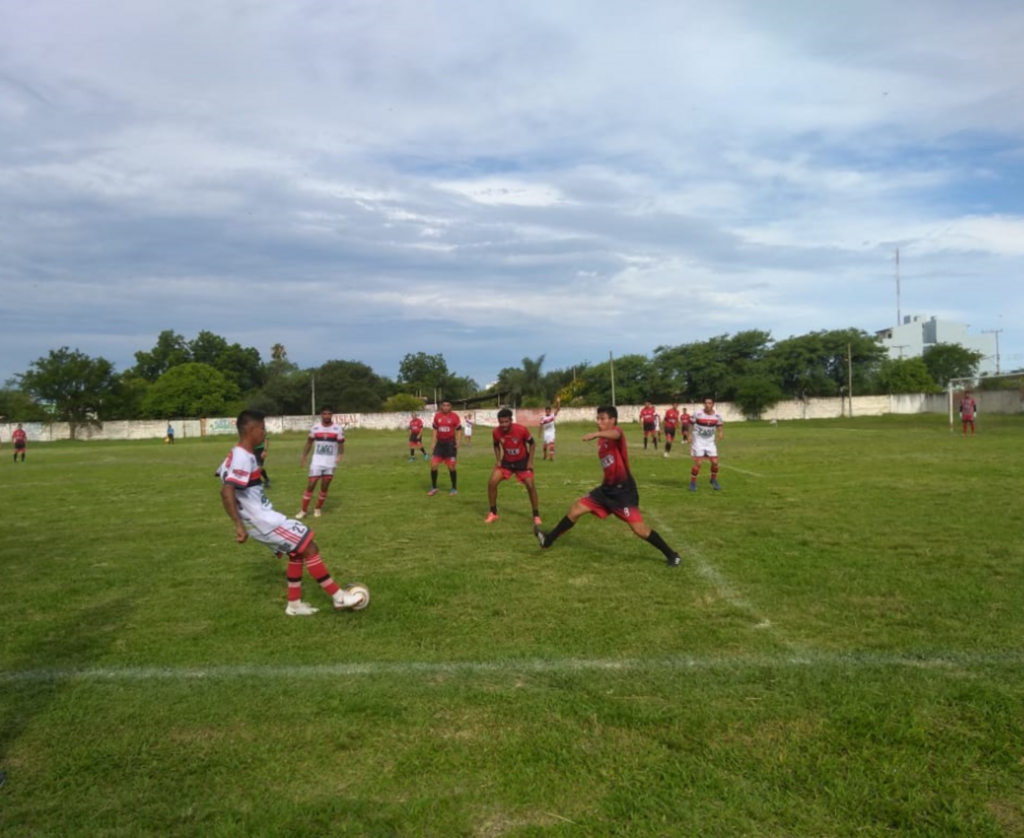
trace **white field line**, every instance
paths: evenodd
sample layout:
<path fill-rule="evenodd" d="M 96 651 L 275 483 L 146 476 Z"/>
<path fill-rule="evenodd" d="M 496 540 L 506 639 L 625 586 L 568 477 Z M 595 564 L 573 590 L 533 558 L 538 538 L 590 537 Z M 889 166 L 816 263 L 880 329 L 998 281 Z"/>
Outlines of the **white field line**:
<path fill-rule="evenodd" d="M 767 475 L 739 468 L 722 462 L 721 467 L 724 470 L 729 470 L 759 478 L 763 478 Z"/>
<path fill-rule="evenodd" d="M 712 656 L 667 656 L 648 658 L 602 659 L 534 659 L 481 662 L 364 662 L 289 666 L 257 665 L 190 667 L 137 667 L 55 668 L 0 672 L 0 684 L 47 683 L 70 681 L 110 682 L 181 681 L 204 681 L 294 679 L 304 680 L 384 676 L 408 678 L 440 675 L 512 675 L 583 672 L 678 671 L 708 671 L 715 670 L 741 672 L 757 669 L 796 669 L 804 667 L 942 669 L 956 670 L 984 666 L 1021 666 L 1024 662 L 1024 650 L 980 651 L 932 651 L 927 653 L 825 652 L 734 657 Z"/>

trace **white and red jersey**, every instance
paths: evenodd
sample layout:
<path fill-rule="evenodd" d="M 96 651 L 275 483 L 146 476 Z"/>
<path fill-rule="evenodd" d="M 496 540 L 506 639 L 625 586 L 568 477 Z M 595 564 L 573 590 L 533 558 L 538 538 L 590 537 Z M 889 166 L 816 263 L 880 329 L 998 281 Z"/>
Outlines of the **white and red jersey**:
<path fill-rule="evenodd" d="M 597 453 L 604 472 L 604 485 L 616 485 L 626 482 L 630 476 L 629 462 L 625 435 L 618 428 L 620 436 L 616 439 L 599 438 Z"/>
<path fill-rule="evenodd" d="M 259 533 L 269 533 L 286 521 L 286 516 L 274 510 L 269 499 L 264 495 L 259 461 L 253 453 L 240 446 L 235 446 L 220 467 L 219 472 L 222 482 L 234 485 L 237 508 L 240 516 L 247 529 L 252 529 Z"/>
<path fill-rule="evenodd" d="M 414 438 L 418 440 L 421 436 L 424 424 L 423 420 L 417 417 L 410 420 L 408 428 L 410 433 L 410 439 Z"/>
<path fill-rule="evenodd" d="M 432 424 L 434 432 L 434 439 L 435 443 L 442 442 L 454 442 L 456 438 L 456 432 L 462 428 L 460 417 L 455 413 L 451 411 L 447 412 L 440 411 L 435 414 Z"/>
<path fill-rule="evenodd" d="M 311 467 L 336 468 L 339 448 L 344 442 L 344 431 L 342 426 L 336 422 L 325 426 L 320 422 L 316 422 L 310 431 L 308 438 L 313 441 Z"/>
<path fill-rule="evenodd" d="M 532 435 L 526 427 L 516 423 L 512 423 L 507 431 L 503 430 L 500 426 L 494 429 L 492 435 L 494 447 L 502 451 L 502 465 L 508 464 L 512 468 L 516 467 L 525 468 L 529 460 L 530 446 L 533 442 Z"/>
<path fill-rule="evenodd" d="M 962 421 L 972 421 L 977 413 L 977 405 L 973 397 L 963 397 L 960 402 L 959 410 Z"/>
<path fill-rule="evenodd" d="M 546 414 L 540 418 L 540 424 L 543 434 L 544 442 L 549 444 L 555 442 L 556 432 L 555 428 L 556 418 L 556 414 Z"/>
<path fill-rule="evenodd" d="M 639 419 L 645 430 L 649 429 L 653 429 L 656 419 L 656 411 L 654 407 L 646 407 L 646 406 L 639 411 Z"/>
<path fill-rule="evenodd" d="M 16 448 L 26 447 L 27 441 L 27 432 L 23 429 L 15 429 L 12 433 L 12 440 Z"/>
<path fill-rule="evenodd" d="M 691 417 L 691 426 L 693 430 L 693 435 L 694 441 L 714 441 L 719 428 L 725 424 L 723 418 L 716 410 L 709 414 L 702 411 Z"/>
<path fill-rule="evenodd" d="M 674 432 L 679 422 L 680 415 L 678 410 L 674 408 L 670 408 L 666 410 L 664 418 L 664 425 L 666 432 L 670 431 Z"/>

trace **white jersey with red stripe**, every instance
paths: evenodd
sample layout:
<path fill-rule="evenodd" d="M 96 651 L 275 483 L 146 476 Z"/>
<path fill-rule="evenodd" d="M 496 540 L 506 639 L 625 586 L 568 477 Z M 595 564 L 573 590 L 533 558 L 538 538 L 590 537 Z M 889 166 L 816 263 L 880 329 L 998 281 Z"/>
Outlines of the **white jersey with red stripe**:
<path fill-rule="evenodd" d="M 315 468 L 328 468 L 332 469 L 336 468 L 339 445 L 344 442 L 344 431 L 342 426 L 336 422 L 326 426 L 318 421 L 309 432 L 309 439 L 314 440 L 313 453 L 310 465 L 311 471 Z"/>
<path fill-rule="evenodd" d="M 221 480 L 234 486 L 236 502 L 239 514 L 247 530 L 263 534 L 271 532 L 287 520 L 286 516 L 274 510 L 270 501 L 264 494 L 259 461 L 253 453 L 240 446 L 235 446 L 218 470 Z"/>

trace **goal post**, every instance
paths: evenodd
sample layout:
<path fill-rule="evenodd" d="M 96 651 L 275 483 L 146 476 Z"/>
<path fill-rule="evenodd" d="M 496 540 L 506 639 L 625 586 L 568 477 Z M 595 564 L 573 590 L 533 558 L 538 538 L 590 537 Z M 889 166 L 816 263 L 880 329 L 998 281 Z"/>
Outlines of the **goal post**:
<path fill-rule="evenodd" d="M 1018 386 L 1024 399 L 1024 373 L 1019 371 L 1011 373 L 963 377 L 951 379 L 947 386 L 947 396 L 950 433 L 955 432 L 955 421 L 954 398 L 956 393 L 970 390 L 1013 389 L 1013 386 L 990 387 L 986 384 L 998 382 L 1008 384 L 1014 380 L 1018 381 Z"/>

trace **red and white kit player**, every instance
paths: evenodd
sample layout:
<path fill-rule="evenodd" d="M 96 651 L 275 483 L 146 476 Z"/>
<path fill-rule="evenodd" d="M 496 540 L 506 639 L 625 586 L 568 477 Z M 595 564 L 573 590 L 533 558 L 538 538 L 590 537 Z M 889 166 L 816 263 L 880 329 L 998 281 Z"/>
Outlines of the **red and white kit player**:
<path fill-rule="evenodd" d="M 415 461 L 415 452 L 417 448 L 422 454 L 425 461 L 427 458 L 427 454 L 423 445 L 422 436 L 424 423 L 417 413 L 412 412 L 408 427 L 409 433 L 409 462 Z"/>
<path fill-rule="evenodd" d="M 556 399 L 554 411 L 550 405 L 545 408 L 545 413 L 540 420 L 540 425 L 542 432 L 542 438 L 543 452 L 542 459 L 553 461 L 555 452 L 556 429 L 555 425 L 557 416 L 560 411 L 560 399 Z"/>
<path fill-rule="evenodd" d="M 639 420 L 643 429 L 643 448 L 646 450 L 648 446 L 648 438 L 652 436 L 654 444 L 655 451 L 658 447 L 657 438 L 657 426 L 656 421 L 657 415 L 656 410 L 649 400 L 639 412 Z"/>
<path fill-rule="evenodd" d="M 314 539 L 314 533 L 303 524 L 276 511 L 264 493 L 260 464 L 254 450 L 266 437 L 264 414 L 254 411 L 242 411 L 236 422 L 239 440 L 217 472 L 222 482 L 222 504 L 235 526 L 237 543 L 243 543 L 251 538 L 266 545 L 278 555 L 288 555 L 286 614 L 290 616 L 310 616 L 319 610 L 301 600 L 301 583 L 304 567 L 330 597 L 336 610 L 359 609 L 367 604 L 366 594 L 340 588 L 334 581 L 324 563 Z"/>
<path fill-rule="evenodd" d="M 711 464 L 711 474 L 710 483 L 717 492 L 720 488 L 717 478 L 719 467 L 717 443 L 722 440 L 724 420 L 720 414 L 716 412 L 714 399 L 708 398 L 704 402 L 703 410 L 696 413 L 691 417 L 691 456 L 693 460 L 689 490 L 694 493 L 697 489 L 697 481 L 703 460 L 708 459 Z"/>
<path fill-rule="evenodd" d="M 312 450 L 313 456 L 310 463 L 307 486 L 302 498 L 301 509 L 296 515 L 296 519 L 301 519 L 306 516 L 317 482 L 320 481 L 320 491 L 313 515 L 319 518 L 336 470 L 343 456 L 345 440 L 343 426 L 333 420 L 333 408 L 325 405 L 321 410 L 320 420 L 311 429 L 302 453 L 300 462 L 304 467 L 308 455 Z"/>
<path fill-rule="evenodd" d="M 14 461 L 17 462 L 19 454 L 22 462 L 24 462 L 27 445 L 27 434 L 20 422 L 12 433 L 12 438 L 14 449 Z"/>
<path fill-rule="evenodd" d="M 432 423 L 434 444 L 431 460 L 431 488 L 427 495 L 435 495 L 437 491 L 438 466 L 444 462 L 448 468 L 451 482 L 450 495 L 457 495 L 457 454 L 462 434 L 462 425 L 459 415 L 453 412 L 449 401 L 442 401 L 440 410 L 435 415 Z"/>
<path fill-rule="evenodd" d="M 673 445 L 676 432 L 680 419 L 680 414 L 678 408 L 678 403 L 674 403 L 665 411 L 664 420 L 664 424 L 665 444 L 663 456 L 667 458 L 669 455 Z"/>
<path fill-rule="evenodd" d="M 975 434 L 975 418 L 977 415 L 977 405 L 971 391 L 966 391 L 964 395 L 960 400 L 959 411 L 962 424 L 962 433 L 966 437 L 969 427 L 971 436 Z"/>

